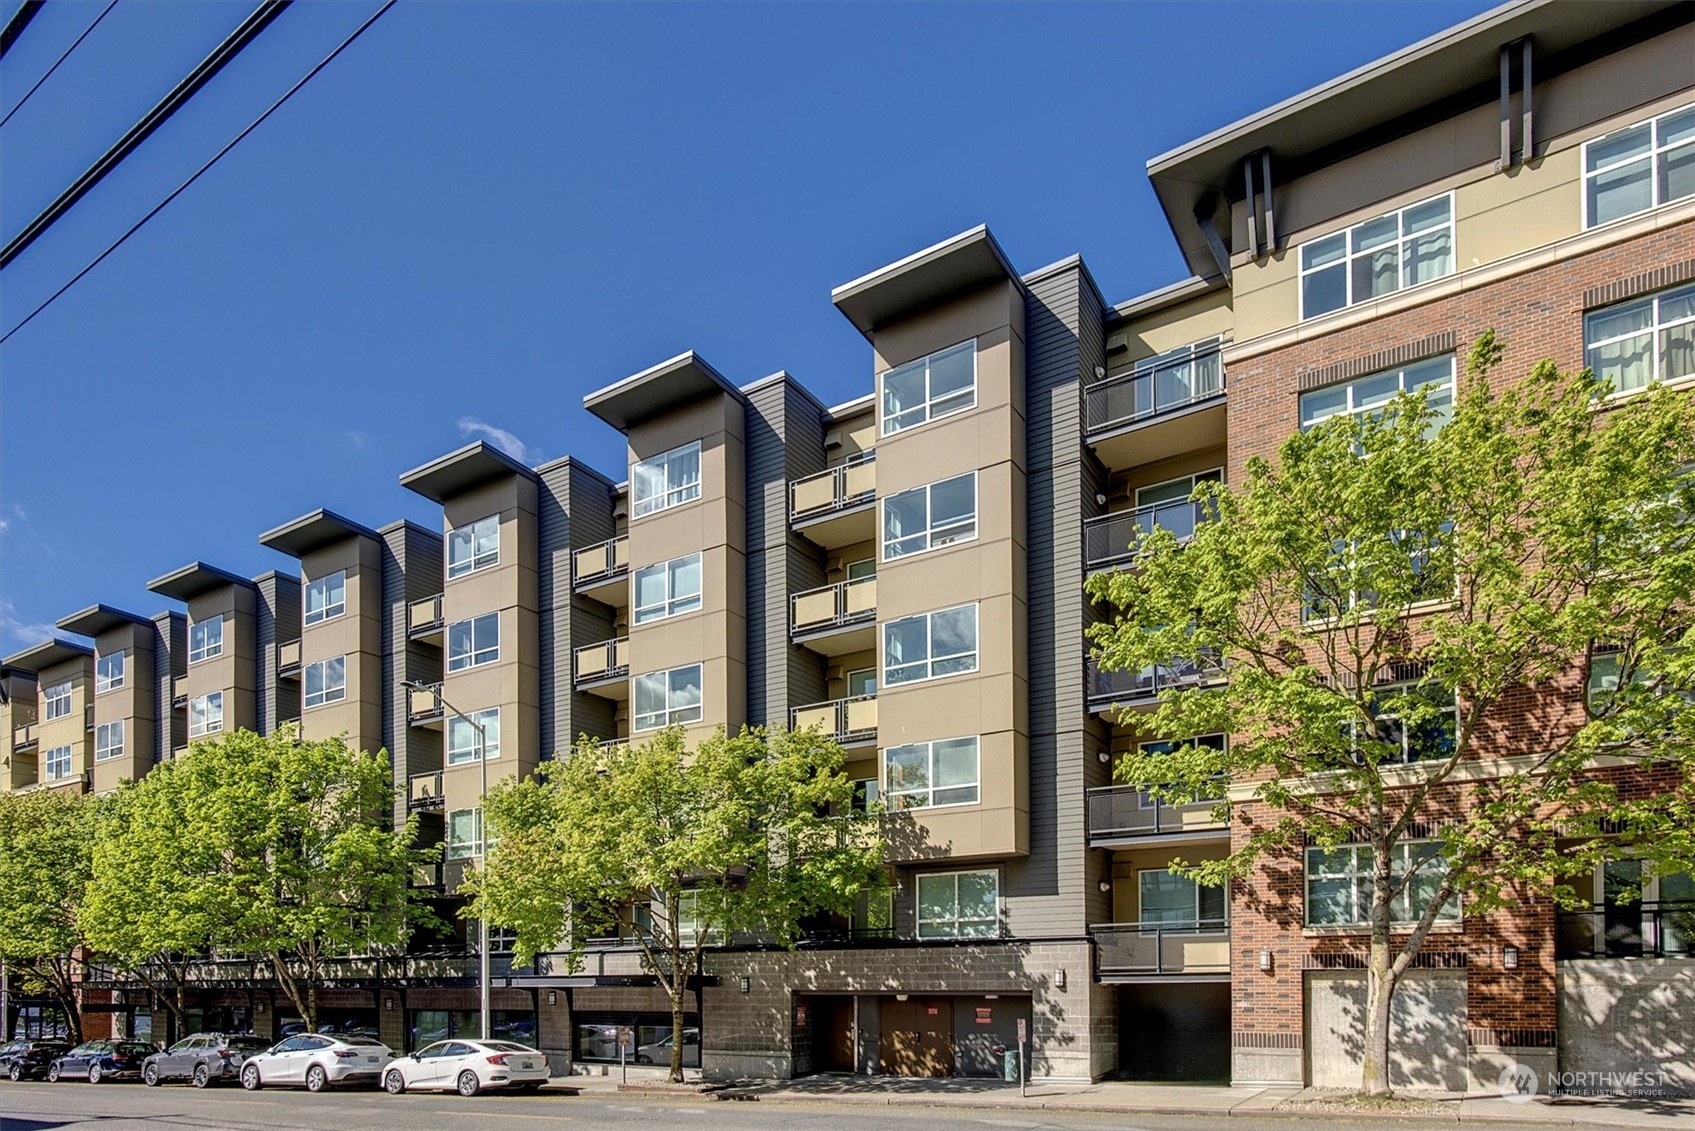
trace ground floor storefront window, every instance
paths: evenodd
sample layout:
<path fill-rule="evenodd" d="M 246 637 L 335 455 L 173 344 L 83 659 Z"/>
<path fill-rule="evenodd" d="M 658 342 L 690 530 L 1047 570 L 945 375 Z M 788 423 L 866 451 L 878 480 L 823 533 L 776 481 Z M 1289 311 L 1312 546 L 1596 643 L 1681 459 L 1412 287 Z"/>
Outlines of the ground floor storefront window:
<path fill-rule="evenodd" d="M 421 1009 L 411 1011 L 410 1040 L 407 1051 L 416 1050 L 436 1041 L 452 1039 L 476 1039 L 481 1037 L 480 1013 L 476 1010 L 449 1010 Z M 490 1012 L 491 1039 L 510 1041 L 534 1047 L 537 1035 L 536 1014 L 531 1010 L 496 1010 Z"/>
<path fill-rule="evenodd" d="M 632 1013 L 579 1015 L 575 1022 L 573 1056 L 575 1060 L 617 1063 L 620 1058 L 620 1029 L 625 1035 L 624 1058 L 629 1063 L 667 1066 L 671 1063 L 672 1037 L 672 1018 L 668 1014 Z M 698 1014 L 684 1014 L 683 1051 L 682 1062 L 684 1067 L 700 1067 L 700 1028 Z"/>

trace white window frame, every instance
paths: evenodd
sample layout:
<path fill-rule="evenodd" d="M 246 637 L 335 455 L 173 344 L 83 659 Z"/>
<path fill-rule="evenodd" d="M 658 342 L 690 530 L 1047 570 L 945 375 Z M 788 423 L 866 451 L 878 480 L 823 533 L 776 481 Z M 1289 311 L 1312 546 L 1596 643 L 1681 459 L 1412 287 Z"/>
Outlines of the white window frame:
<path fill-rule="evenodd" d="M 980 668 L 981 629 L 979 602 L 953 606 L 883 623 L 880 688 L 901 686 L 975 672 Z M 925 650 L 923 659 L 904 659 L 897 667 L 906 668 L 922 663 L 926 674 L 909 678 L 890 679 L 889 642 L 890 635 L 896 628 L 922 620 L 925 630 Z M 933 652 L 933 619 L 940 615 L 956 612 L 967 607 L 972 610 L 972 647 L 970 651 L 937 656 Z M 962 660 L 969 656 L 969 666 L 937 674 L 934 670 L 939 663 Z"/>
<path fill-rule="evenodd" d="M 1310 586 L 1303 595 L 1302 624 L 1322 626 L 1333 623 L 1357 611 L 1371 615 L 1378 607 L 1376 599 L 1364 599 L 1373 592 L 1367 589 L 1366 594 L 1350 585 L 1344 605 L 1334 610 L 1320 610 L 1315 607 Z M 1324 571 L 1329 573 L 1346 574 L 1356 569 L 1357 541 L 1351 540 L 1345 543 L 1339 540 L 1332 544 L 1334 553 Z M 1437 596 L 1424 597 L 1409 604 L 1409 611 L 1440 606 L 1458 596 L 1459 577 L 1455 577 L 1455 592 Z M 1441 542 L 1432 542 L 1406 551 L 1408 558 L 1422 558 L 1428 566 L 1430 551 Z M 1453 538 L 1453 526 L 1450 521 L 1443 533 L 1447 539 Z M 1404 539 L 1409 532 L 1402 530 L 1395 532 L 1396 540 Z"/>
<path fill-rule="evenodd" d="M 1648 383 L 1678 381 L 1695 376 L 1695 370 L 1674 376 L 1667 376 L 1663 337 L 1669 329 L 1684 327 L 1690 336 L 1695 336 L 1695 309 L 1691 314 L 1667 320 L 1663 316 L 1663 304 L 1668 300 L 1695 298 L 1695 284 L 1689 284 L 1584 312 L 1584 341 L 1586 365 L 1598 374 L 1600 370 L 1594 354 L 1599 350 L 1646 335 L 1649 339 L 1650 373 Z M 1638 306 L 1650 310 L 1649 323 L 1641 329 L 1594 341 L 1590 340 L 1590 327 L 1596 319 L 1613 316 Z M 1645 384 L 1622 388 L 1613 388 L 1613 395 L 1625 395 L 1649 387 Z"/>
<path fill-rule="evenodd" d="M 482 821 L 482 811 L 479 806 L 451 811 L 444 824 L 445 858 L 449 860 L 458 860 L 480 858 L 484 855 L 484 843 Z M 472 839 L 468 841 L 453 840 L 455 818 L 468 813 L 470 816 Z"/>
<path fill-rule="evenodd" d="M 1372 849 L 1365 844 L 1341 844 L 1332 849 L 1309 845 L 1304 856 L 1304 924 L 1309 927 L 1322 928 L 1335 927 L 1356 928 L 1368 925 L 1372 878 Z M 1350 899 L 1352 919 L 1316 922 L 1313 917 L 1314 902 L 1312 891 L 1314 878 L 1322 880 L 1351 880 Z M 1403 925 L 1416 922 L 1422 912 L 1422 907 L 1415 909 L 1412 901 L 1415 885 L 1409 883 L 1398 896 L 1392 908 L 1392 922 Z M 1346 870 L 1314 875 L 1314 853 L 1345 852 L 1353 854 Z M 1399 874 L 1403 874 L 1413 859 L 1424 855 L 1423 849 L 1438 842 L 1431 840 L 1402 840 L 1393 847 L 1402 857 Z M 1438 923 L 1459 921 L 1461 911 L 1459 898 L 1452 896 L 1436 918 Z M 1419 862 L 1419 870 L 1443 865 L 1439 851 L 1433 858 Z"/>
<path fill-rule="evenodd" d="M 303 593 L 303 625 L 308 626 L 323 622 L 344 615 L 346 611 L 346 588 L 347 572 L 344 568 L 308 582 Z M 320 607 L 313 609 L 313 597 L 315 592 L 322 593 Z M 329 597 L 337 586 L 340 590 L 340 599 L 331 604 Z"/>
<path fill-rule="evenodd" d="M 701 722 L 704 717 L 704 664 L 696 663 L 647 673 L 636 677 L 631 694 L 631 727 L 633 732 L 655 730 L 674 725 L 684 725 Z M 638 712 L 635 698 L 640 692 L 643 680 L 650 680 L 662 676 L 665 680 L 665 707 L 659 711 Z M 676 690 L 672 677 L 690 671 L 697 673 L 695 681 L 700 689 L 700 700 L 692 704 L 674 705 L 672 701 Z"/>
<path fill-rule="evenodd" d="M 222 613 L 191 623 L 189 630 L 189 647 L 188 662 L 192 664 L 221 656 L 223 651 L 224 617 Z M 195 640 L 198 634 L 199 638 L 198 644 Z"/>
<path fill-rule="evenodd" d="M 125 744 L 125 722 L 121 719 L 112 722 L 97 724 L 93 758 L 98 762 L 120 757 L 124 754 Z"/>
<path fill-rule="evenodd" d="M 66 680 L 53 685 L 42 687 L 42 720 L 46 722 L 70 716 L 73 711 L 73 680 Z"/>
<path fill-rule="evenodd" d="M 878 684 L 878 669 L 874 666 L 869 668 L 858 668 L 847 671 L 844 676 L 844 684 L 848 698 L 856 698 L 876 695 Z M 855 693 L 853 687 L 855 678 L 861 676 L 870 676 L 870 690 Z"/>
<path fill-rule="evenodd" d="M 344 700 L 347 695 L 346 655 L 309 663 L 302 672 L 303 709 L 315 708 Z M 335 665 L 339 665 L 340 685 L 331 685 L 328 681 Z M 316 692 L 310 690 L 315 672 L 319 687 Z"/>
<path fill-rule="evenodd" d="M 701 442 L 697 440 L 638 461 L 633 467 L 630 478 L 631 517 L 636 518 L 643 517 L 694 501 L 701 497 L 704 474 Z M 685 453 L 692 453 L 694 457 L 695 478 L 672 483 L 673 468 L 676 458 Z M 660 479 L 656 494 L 645 497 L 641 495 L 644 485 L 643 470 L 658 470 Z"/>
<path fill-rule="evenodd" d="M 445 566 L 446 580 L 454 580 L 498 565 L 500 558 L 500 515 L 498 512 L 450 530 L 447 540 Z M 477 548 L 487 536 L 492 525 L 494 545 L 492 550 Z M 462 544 L 466 549 L 460 550 Z"/>
<path fill-rule="evenodd" d="M 448 765 L 475 763 L 477 759 L 477 729 L 458 716 L 450 715 L 446 721 L 447 733 L 446 761 Z M 468 719 L 483 726 L 486 736 L 483 741 L 483 756 L 490 761 L 500 758 L 500 708 L 497 706 L 467 713 Z"/>
<path fill-rule="evenodd" d="M 1297 291 L 1301 321 L 1350 308 L 1437 281 L 1452 275 L 1458 270 L 1458 250 L 1455 228 L 1454 193 L 1448 192 L 1420 200 L 1358 222 L 1342 230 L 1306 240 L 1299 246 Z M 1379 253 L 1390 246 L 1397 248 L 1397 286 L 1381 295 L 1354 296 L 1354 261 Z M 1407 244 L 1415 239 L 1423 239 L 1442 231 L 1448 234 L 1448 269 L 1430 279 L 1412 283 L 1406 282 Z M 1306 282 L 1311 275 L 1334 269 L 1339 265 L 1343 275 L 1345 300 L 1341 306 L 1318 312 L 1310 312 L 1305 308 Z M 1407 231 L 1406 214 L 1441 200 L 1446 200 L 1447 218 L 1443 223 L 1414 232 Z M 1369 226 L 1391 218 L 1395 219 L 1397 233 L 1393 240 L 1364 249 L 1355 249 L 1356 234 Z M 1340 260 L 1330 260 L 1316 266 L 1308 266 L 1308 253 L 1324 242 L 1340 238 L 1344 254 Z"/>
<path fill-rule="evenodd" d="M 126 652 L 121 650 L 108 653 L 102 653 L 96 658 L 95 690 L 96 694 L 102 693 L 122 688 L 126 681 Z"/>
<path fill-rule="evenodd" d="M 68 780 L 73 777 L 74 762 L 72 745 L 67 744 L 47 749 L 42 756 L 44 780 L 51 781 Z"/>
<path fill-rule="evenodd" d="M 498 662 L 500 649 L 499 613 L 487 613 L 450 624 L 447 628 L 449 647 L 447 659 L 447 672 L 453 672 L 467 670 L 490 663 Z M 468 625 L 470 650 L 456 655 L 451 650 L 454 637 L 454 629 L 462 625 Z M 479 626 L 486 627 L 492 624 L 493 642 L 479 645 Z"/>
<path fill-rule="evenodd" d="M 881 500 L 880 545 L 881 560 L 885 563 L 976 540 L 979 534 L 978 519 L 980 508 L 977 470 L 894 494 Z M 936 527 L 932 502 L 934 490 L 966 479 L 970 479 L 972 504 L 969 514 L 951 519 L 941 527 Z M 888 526 L 891 503 L 922 495 L 925 519 L 923 528 L 892 537 Z M 921 538 L 922 545 L 914 549 L 897 549 L 897 545 Z"/>
<path fill-rule="evenodd" d="M 940 872 L 921 872 L 914 877 L 914 921 L 919 939 L 942 938 L 993 938 L 999 935 L 1000 902 L 999 891 L 999 871 L 991 868 Z M 995 912 L 993 920 L 965 919 L 958 915 L 958 882 L 964 876 L 987 876 L 993 878 L 995 894 Z M 950 878 L 954 887 L 954 900 L 955 915 L 950 919 L 927 920 L 923 919 L 923 905 L 922 890 L 927 882 L 933 883 Z M 988 929 L 974 930 L 967 928 L 982 924 Z M 952 929 L 934 929 L 943 924 L 951 924 Z"/>
<path fill-rule="evenodd" d="M 888 369 L 878 376 L 877 399 L 880 435 L 886 437 L 911 430 L 937 420 L 973 409 L 977 403 L 977 339 L 973 337 Z M 937 400 L 931 390 L 931 369 L 938 360 L 968 350 L 972 359 L 972 372 L 968 400 L 950 405 L 939 412 L 933 411 Z M 923 368 L 925 392 L 922 402 L 906 407 L 892 417 L 888 414 L 887 378 L 918 366 Z M 896 418 L 911 414 L 921 409 L 921 418 L 909 423 L 897 423 Z M 961 395 L 960 390 L 945 395 L 941 400 L 951 402 Z"/>
<path fill-rule="evenodd" d="M 224 728 L 224 694 L 221 690 L 194 697 L 190 700 L 188 706 L 189 738 L 199 738 L 222 732 Z M 200 704 L 200 712 L 205 722 L 195 723 L 196 704 Z M 214 705 L 216 709 L 214 718 Z"/>
<path fill-rule="evenodd" d="M 981 736 L 972 735 L 907 744 L 885 748 L 882 753 L 882 777 L 884 784 L 882 795 L 891 811 L 947 808 L 981 804 Z M 938 754 L 952 754 L 968 743 L 974 769 L 971 782 L 940 786 L 936 785 L 939 767 Z M 892 777 L 892 761 L 907 752 L 922 753 L 925 780 L 923 786 L 897 789 Z M 937 802 L 936 795 L 968 791 L 971 796 Z"/>
<path fill-rule="evenodd" d="M 645 567 L 635 572 L 631 579 L 632 624 L 649 624 L 672 617 L 699 611 L 703 606 L 704 569 L 701 555 L 699 551 Z M 639 605 L 642 578 L 656 572 L 664 580 L 665 594 L 657 603 Z M 692 561 L 695 567 L 696 589 L 691 593 L 673 592 L 674 576 L 673 567 L 681 568 Z"/>
<path fill-rule="evenodd" d="M 878 563 L 876 557 L 872 557 L 846 562 L 844 569 L 846 580 L 851 581 L 870 579 L 876 577 Z"/>
<path fill-rule="evenodd" d="M 1695 136 L 1673 143 L 1663 142 L 1662 125 L 1666 120 L 1695 110 L 1694 102 L 1617 129 L 1583 143 L 1580 162 L 1581 178 L 1580 192 L 1584 231 L 1601 227 L 1640 215 L 1690 197 L 1664 198 L 1661 185 L 1663 161 L 1671 151 L 1695 145 Z M 1590 185 L 1593 180 L 1638 162 L 1645 162 L 1649 165 L 1650 203 L 1646 208 L 1623 214 L 1606 221 L 1596 221 L 1592 214 Z M 1588 167 L 1590 148 L 1646 126 L 1649 130 L 1649 147 L 1646 152 L 1615 159 L 1611 163 L 1592 170 Z"/>
<path fill-rule="evenodd" d="M 1299 396 L 1297 408 L 1300 431 L 1307 431 L 1336 416 L 1347 415 L 1363 417 L 1382 409 L 1387 402 L 1359 403 L 1356 394 L 1361 386 L 1392 374 L 1397 377 L 1397 393 L 1409 392 L 1429 386 L 1434 394 L 1446 393 L 1448 406 L 1451 413 L 1455 392 L 1455 355 L 1448 354 L 1418 360 L 1405 365 L 1362 375 L 1345 382 L 1338 382 L 1303 391 Z M 1346 391 L 1344 406 L 1309 420 L 1305 420 L 1304 402 L 1313 394 L 1334 392 L 1339 389 Z M 1409 384 L 1409 375 L 1416 377 L 1427 365 L 1433 373 L 1439 360 L 1447 363 L 1446 379 L 1428 379 Z"/>

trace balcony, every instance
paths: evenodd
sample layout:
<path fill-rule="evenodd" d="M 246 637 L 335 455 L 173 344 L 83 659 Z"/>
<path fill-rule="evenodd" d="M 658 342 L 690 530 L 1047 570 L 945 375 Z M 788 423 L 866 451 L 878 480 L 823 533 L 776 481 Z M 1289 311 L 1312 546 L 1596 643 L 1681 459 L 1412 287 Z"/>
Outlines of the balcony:
<path fill-rule="evenodd" d="M 411 725 L 420 726 L 439 725 L 443 717 L 444 711 L 440 694 L 440 683 L 423 689 L 407 688 L 407 702 L 408 720 Z"/>
<path fill-rule="evenodd" d="M 12 740 L 13 750 L 18 753 L 37 748 L 39 738 L 36 724 L 32 723 L 13 728 Z"/>
<path fill-rule="evenodd" d="M 1182 976 L 1203 980 L 1226 980 L 1230 973 L 1229 925 L 1220 919 L 1183 922 L 1155 923 L 1099 924 L 1089 927 L 1096 949 L 1096 972 L 1104 982 L 1163 976 Z"/>
<path fill-rule="evenodd" d="M 1196 501 L 1176 500 L 1113 513 L 1087 521 L 1084 526 L 1086 567 L 1092 571 L 1108 568 L 1133 560 L 1142 537 L 1156 529 L 1169 530 L 1181 543 L 1193 538 L 1197 525 L 1207 517 L 1203 504 Z"/>
<path fill-rule="evenodd" d="M 408 780 L 408 812 L 438 810 L 444 807 L 443 776 L 442 770 L 413 775 Z"/>
<path fill-rule="evenodd" d="M 573 557 L 573 584 L 575 592 L 614 606 L 622 606 L 628 604 L 629 544 L 627 536 L 614 538 L 576 551 Z"/>
<path fill-rule="evenodd" d="M 794 641 L 826 656 L 835 656 L 872 649 L 876 643 L 876 577 L 865 577 L 840 582 L 797 594 L 791 600 L 791 636 Z"/>
<path fill-rule="evenodd" d="M 439 644 L 444 630 L 445 622 L 442 593 L 408 604 L 408 638 L 414 640 L 433 641 Z"/>
<path fill-rule="evenodd" d="M 1606 905 L 1583 910 L 1559 913 L 1555 957 L 1560 960 L 1639 958 L 1695 958 L 1695 900 L 1671 900 Z"/>
<path fill-rule="evenodd" d="M 443 866 L 440 862 L 415 866 L 411 877 L 410 886 L 415 889 L 425 889 L 440 890 L 443 885 Z"/>
<path fill-rule="evenodd" d="M 172 682 L 172 708 L 186 709 L 188 700 L 188 678 L 184 676 L 176 676 Z"/>
<path fill-rule="evenodd" d="M 843 747 L 875 743 L 878 727 L 878 703 L 875 695 L 839 699 L 795 708 L 791 712 L 790 730 L 798 731 L 815 726 Z"/>
<path fill-rule="evenodd" d="M 792 527 L 822 548 L 833 549 L 874 538 L 875 532 L 876 470 L 874 452 L 865 452 L 860 459 L 790 482 L 790 515 Z"/>
<path fill-rule="evenodd" d="M 91 703 L 85 706 L 85 730 L 92 731 L 96 730 L 95 712 L 94 705 Z"/>
<path fill-rule="evenodd" d="M 276 646 L 276 672 L 279 677 L 299 676 L 302 664 L 302 642 L 298 640 L 279 642 Z"/>
<path fill-rule="evenodd" d="M 1159 461 L 1178 454 L 1223 445 L 1225 438 L 1225 380 L 1216 342 L 1167 355 L 1135 370 L 1087 385 L 1084 390 L 1085 436 L 1107 467 L 1118 470 Z"/>
<path fill-rule="evenodd" d="M 1198 664 L 1188 661 L 1130 671 L 1109 671 L 1101 668 L 1093 655 L 1086 658 L 1086 687 L 1090 711 L 1101 714 L 1110 714 L 1119 706 L 1136 706 L 1153 704 L 1161 696 L 1171 691 L 1221 683 L 1226 676 L 1221 662 Z"/>
<path fill-rule="evenodd" d="M 620 702 L 627 697 L 630 666 L 629 641 L 627 637 L 602 642 L 576 649 L 573 656 L 574 686 L 579 690 L 589 691 Z"/>
<path fill-rule="evenodd" d="M 1207 839 L 1209 834 L 1228 836 L 1228 822 L 1217 820 L 1213 815 L 1213 802 L 1174 805 L 1145 796 L 1137 785 L 1119 785 L 1089 789 L 1087 793 L 1087 819 L 1088 841 L 1091 847 L 1151 846 L 1150 838 L 1177 840 Z"/>

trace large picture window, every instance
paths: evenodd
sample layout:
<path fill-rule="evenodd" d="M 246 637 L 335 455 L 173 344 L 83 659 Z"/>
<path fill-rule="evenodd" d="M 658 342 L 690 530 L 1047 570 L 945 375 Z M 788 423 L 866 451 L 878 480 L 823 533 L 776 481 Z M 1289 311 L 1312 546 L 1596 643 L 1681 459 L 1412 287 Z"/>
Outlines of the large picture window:
<path fill-rule="evenodd" d="M 1695 106 L 1688 106 L 1586 142 L 1583 148 L 1585 228 L 1591 228 L 1695 195 Z"/>
<path fill-rule="evenodd" d="M 1348 414 L 1362 418 L 1381 413 L 1398 393 L 1427 389 L 1427 403 L 1437 415 L 1438 422 L 1445 422 L 1452 409 L 1454 390 L 1454 359 L 1451 354 L 1400 368 L 1379 372 L 1342 384 L 1327 386 L 1300 394 L 1300 425 L 1303 432 L 1334 416 Z"/>
<path fill-rule="evenodd" d="M 919 938 L 992 937 L 998 935 L 998 873 L 992 870 L 919 874 L 916 879 L 917 926 Z"/>
<path fill-rule="evenodd" d="M 639 517 L 698 499 L 701 495 L 701 443 L 696 441 L 635 463 L 631 479 L 634 509 L 633 516 Z"/>
<path fill-rule="evenodd" d="M 482 821 L 482 811 L 476 807 L 452 811 L 448 816 L 446 832 L 446 855 L 449 861 L 483 856 Z"/>
<path fill-rule="evenodd" d="M 66 681 L 45 687 L 42 692 L 43 702 L 43 721 L 50 721 L 71 715 L 72 709 L 72 681 Z"/>
<path fill-rule="evenodd" d="M 1584 322 L 1586 362 L 1596 375 L 1609 381 L 1616 391 L 1625 392 L 1643 388 L 1656 381 L 1671 381 L 1695 374 L 1695 285 L 1691 285 L 1587 313 Z"/>
<path fill-rule="evenodd" d="M 1345 845 L 1332 849 L 1309 847 L 1306 851 L 1306 899 L 1307 923 L 1314 926 L 1361 925 L 1368 921 L 1373 891 L 1371 847 L 1363 845 Z M 1390 881 L 1396 884 L 1411 872 L 1413 879 L 1393 901 L 1392 916 L 1397 923 L 1415 922 L 1438 891 L 1445 866 L 1437 841 L 1404 841 L 1394 846 Z M 1439 921 L 1459 919 L 1459 902 L 1451 898 L 1438 916 Z"/>
<path fill-rule="evenodd" d="M 473 762 L 477 759 L 479 738 L 475 723 L 483 728 L 483 754 L 490 760 L 500 757 L 500 709 L 496 707 L 469 713 L 468 719 L 452 715 L 447 722 L 448 736 L 447 763 L 452 764 Z"/>
<path fill-rule="evenodd" d="M 702 680 L 702 665 L 696 664 L 638 676 L 634 685 L 633 729 L 638 731 L 699 722 L 703 717 Z"/>
<path fill-rule="evenodd" d="M 189 662 L 194 663 L 221 655 L 223 648 L 223 616 L 219 614 L 194 623 L 189 628 Z"/>
<path fill-rule="evenodd" d="M 499 515 L 492 515 L 453 530 L 448 537 L 446 575 L 450 580 L 499 564 Z"/>
<path fill-rule="evenodd" d="M 1165 869 L 1145 869 L 1138 872 L 1139 922 L 1145 924 L 1180 926 L 1207 925 L 1222 925 L 1226 918 L 1225 888 L 1218 886 L 1201 886 L 1189 877 L 1177 875 Z"/>
<path fill-rule="evenodd" d="M 52 781 L 65 780 L 72 776 L 73 748 L 69 745 L 63 745 L 46 750 L 43 757 L 45 780 Z"/>
<path fill-rule="evenodd" d="M 1444 195 L 1365 221 L 1342 232 L 1310 241 L 1300 247 L 1300 290 L 1302 320 L 1368 301 L 1451 274 L 1455 268 L 1452 195 Z"/>
<path fill-rule="evenodd" d="M 974 671 L 978 668 L 978 606 L 974 603 L 888 622 L 884 626 L 884 671 L 882 683 L 885 687 Z"/>
<path fill-rule="evenodd" d="M 346 656 L 340 656 L 307 665 L 304 670 L 304 707 L 311 708 L 343 700 L 346 696 Z"/>
<path fill-rule="evenodd" d="M 977 537 L 977 473 L 966 474 L 892 495 L 883 502 L 882 560 L 886 561 L 973 539 Z"/>
<path fill-rule="evenodd" d="M 312 625 L 344 614 L 346 609 L 346 571 L 342 570 L 309 582 L 305 587 L 303 621 L 305 625 Z"/>
<path fill-rule="evenodd" d="M 497 661 L 499 657 L 499 622 L 497 613 L 489 613 L 474 618 L 453 623 L 448 628 L 448 672 L 457 671 Z"/>
<path fill-rule="evenodd" d="M 189 736 L 193 738 L 202 737 L 222 731 L 224 726 L 224 713 L 223 692 L 219 691 L 192 698 L 188 703 L 189 719 Z"/>
<path fill-rule="evenodd" d="M 96 762 L 123 756 L 124 750 L 125 725 L 123 719 L 112 722 L 100 724 L 96 727 L 95 756 Z"/>
<path fill-rule="evenodd" d="M 978 803 L 980 796 L 980 741 L 977 735 L 891 747 L 885 751 L 886 798 L 889 808 L 899 810 Z"/>
<path fill-rule="evenodd" d="M 702 581 L 701 554 L 697 552 L 639 570 L 634 575 L 634 622 L 640 624 L 699 610 L 702 606 Z"/>
<path fill-rule="evenodd" d="M 887 436 L 943 416 L 969 409 L 975 405 L 975 373 L 976 341 L 970 340 L 891 369 L 882 375 L 882 435 Z"/>
<path fill-rule="evenodd" d="M 109 653 L 101 653 L 96 662 L 95 690 L 97 694 L 117 689 L 123 687 L 125 682 L 125 652 L 120 651 Z"/>

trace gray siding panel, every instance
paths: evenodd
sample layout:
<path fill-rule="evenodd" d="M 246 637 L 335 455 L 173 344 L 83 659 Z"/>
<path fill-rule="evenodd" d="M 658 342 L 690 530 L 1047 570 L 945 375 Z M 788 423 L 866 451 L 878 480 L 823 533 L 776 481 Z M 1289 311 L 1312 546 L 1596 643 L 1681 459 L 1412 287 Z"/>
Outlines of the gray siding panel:
<path fill-rule="evenodd" d="M 186 674 L 187 638 L 187 620 L 180 612 L 163 612 L 152 617 L 156 634 L 154 651 L 155 703 L 157 723 L 155 730 L 155 747 L 153 760 L 156 764 L 171 758 L 177 748 L 186 745 L 186 712 L 173 709 L 174 680 Z"/>
<path fill-rule="evenodd" d="M 569 459 L 545 467 L 540 473 L 538 553 L 538 628 L 542 758 L 547 759 L 574 744 L 580 734 L 613 738 L 615 726 L 613 704 L 598 697 L 579 694 L 573 690 L 573 648 L 612 636 L 610 609 L 573 593 L 573 552 L 613 537 L 613 487 L 604 477 Z M 582 632 L 594 633 L 593 640 L 578 640 Z"/>
<path fill-rule="evenodd" d="M 274 733 L 280 720 L 300 717 L 300 691 L 298 678 L 280 679 L 276 672 L 276 645 L 280 642 L 300 639 L 301 633 L 301 587 L 298 577 L 292 578 L 273 572 L 256 580 L 259 597 L 256 606 L 255 644 L 256 682 L 256 727 L 260 734 Z"/>
<path fill-rule="evenodd" d="M 441 592 L 443 576 L 443 536 L 408 522 L 398 522 L 380 530 L 383 544 L 381 578 L 383 610 L 382 629 L 385 646 L 382 663 L 383 695 L 383 742 L 389 753 L 396 789 L 395 824 L 403 824 L 407 816 L 407 783 L 410 776 L 442 768 L 441 732 L 409 726 L 406 694 L 401 684 L 410 678 L 433 684 L 442 678 L 441 648 L 434 644 L 409 641 L 409 604 Z"/>

